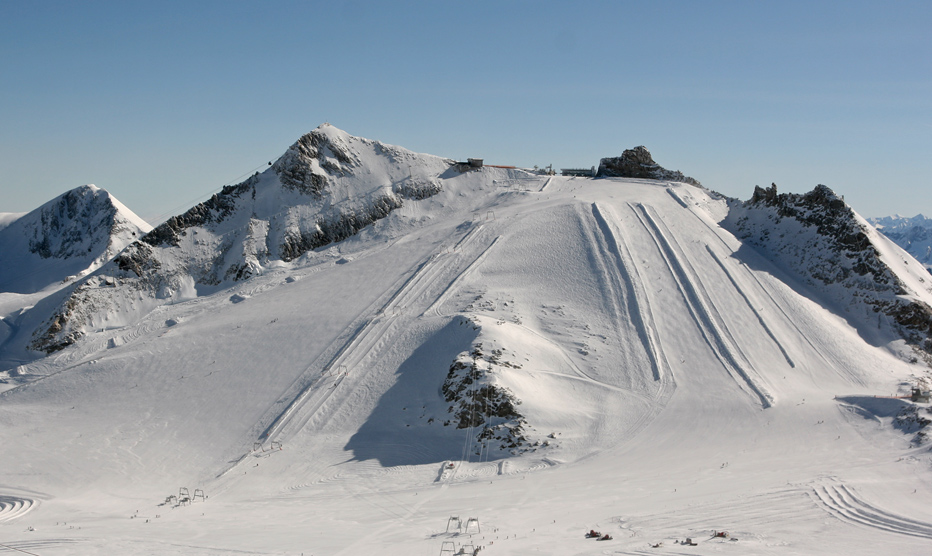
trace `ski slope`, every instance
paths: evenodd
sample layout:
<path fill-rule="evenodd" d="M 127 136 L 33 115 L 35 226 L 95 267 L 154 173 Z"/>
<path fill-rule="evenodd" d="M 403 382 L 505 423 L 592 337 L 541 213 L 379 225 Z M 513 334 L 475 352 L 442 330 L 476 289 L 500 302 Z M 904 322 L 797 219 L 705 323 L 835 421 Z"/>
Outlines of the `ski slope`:
<path fill-rule="evenodd" d="M 441 194 L 405 205 L 350 238 L 207 295 L 158 306 L 137 320 L 90 331 L 82 342 L 17 369 L 37 379 L 0 395 L 0 553 L 77 554 L 440 554 L 444 548 L 482 547 L 481 554 L 921 554 L 932 543 L 932 487 L 928 451 L 891 426 L 892 416 L 845 400 L 904 392 L 909 381 L 928 372 L 893 338 L 880 347 L 866 343 L 847 319 L 824 308 L 786 269 L 776 267 L 718 225 L 727 210 L 719 197 L 691 185 L 644 180 L 532 176 L 517 170 L 485 168 L 445 179 Z M 475 431 L 442 425 L 450 416 L 440 390 L 454 359 L 476 347 L 501 354 L 488 379 L 515 394 L 530 449 L 516 454 L 477 441 Z M 452 516 L 477 519 L 470 530 L 448 530 Z M 206 495 L 180 505 L 180 487 Z M 605 542 L 583 538 L 590 528 L 613 536 Z"/>

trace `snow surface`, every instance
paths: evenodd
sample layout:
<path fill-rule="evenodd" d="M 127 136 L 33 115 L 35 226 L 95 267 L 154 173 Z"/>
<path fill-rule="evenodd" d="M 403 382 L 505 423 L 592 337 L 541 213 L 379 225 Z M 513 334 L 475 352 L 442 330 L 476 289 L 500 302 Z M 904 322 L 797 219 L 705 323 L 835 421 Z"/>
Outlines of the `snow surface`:
<path fill-rule="evenodd" d="M 19 387 L 0 393 L 0 544 L 43 556 L 73 554 L 288 554 L 292 555 L 439 554 L 447 547 L 482 546 L 481 554 L 922 554 L 932 543 L 932 456 L 891 422 L 910 401 L 872 396 L 900 394 L 927 372 L 892 335 L 880 347 L 866 343 L 848 320 L 813 301 L 819 297 L 718 225 L 728 211 L 724 200 L 702 188 L 658 181 L 537 176 L 518 170 L 487 168 L 438 178 L 443 191 L 424 200 L 410 201 L 349 239 L 308 253 L 288 263 L 270 258 L 255 277 L 197 296 L 135 300 L 147 309 L 108 307 L 110 326 L 92 327 L 79 344 L 0 374 Z M 449 413 L 439 390 L 453 361 L 480 344 L 485 352 L 502 351 L 489 379 L 514 393 L 532 449 L 517 455 L 481 446 L 474 431 L 442 425 Z M 591 528 L 614 536 L 606 542 L 583 538 Z M 193 502 L 181 506 L 175 498 L 183 486 Z M 932 303 L 929 292 L 917 287 L 914 297 Z M 903 256 L 891 248 L 884 260 Z M 678 544 L 690 536 L 698 546 Z"/>

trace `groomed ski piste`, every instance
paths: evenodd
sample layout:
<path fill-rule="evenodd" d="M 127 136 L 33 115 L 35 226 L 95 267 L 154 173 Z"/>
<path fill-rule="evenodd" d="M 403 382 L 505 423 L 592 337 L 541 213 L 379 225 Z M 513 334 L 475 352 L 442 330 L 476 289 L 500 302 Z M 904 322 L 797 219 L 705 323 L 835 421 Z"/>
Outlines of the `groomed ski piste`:
<path fill-rule="evenodd" d="M 92 330 L 79 343 L 18 368 L 35 379 L 0 395 L 0 553 L 52 556 L 71 554 L 442 555 L 475 550 L 484 555 L 717 554 L 923 554 L 932 546 L 932 454 L 890 423 L 904 399 L 864 404 L 876 395 L 900 395 L 928 369 L 899 341 L 867 343 L 849 321 L 818 303 L 819 295 L 717 225 L 727 209 L 722 198 L 698 186 L 649 180 L 569 178 L 487 167 L 445 179 L 440 194 L 405 204 L 355 235 L 207 295 L 160 305 L 134 323 Z M 481 440 L 474 428 L 457 428 L 441 389 L 455 360 L 478 347 L 497 358 L 475 359 L 493 384 L 514 394 L 527 442 L 516 449 Z M 603 541 L 583 537 L 591 529 L 612 537 Z"/>

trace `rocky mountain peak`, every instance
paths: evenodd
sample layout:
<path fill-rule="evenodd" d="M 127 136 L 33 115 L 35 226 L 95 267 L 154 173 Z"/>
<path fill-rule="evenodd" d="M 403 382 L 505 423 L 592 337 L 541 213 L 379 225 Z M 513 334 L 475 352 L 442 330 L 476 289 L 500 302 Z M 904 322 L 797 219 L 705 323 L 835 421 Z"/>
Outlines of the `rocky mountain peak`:
<path fill-rule="evenodd" d="M 24 293 L 36 291 L 75 274 L 85 274 L 97 268 L 138 237 L 152 228 L 118 201 L 105 190 L 90 184 L 72 189 L 12 222 L 0 232 L 0 290 Z"/>
<path fill-rule="evenodd" d="M 328 175 L 352 175 L 355 167 L 359 166 L 360 161 L 348 144 L 355 138 L 330 124 L 326 123 L 299 138 L 272 166 L 284 187 L 304 193 L 320 196 L 328 183 Z"/>

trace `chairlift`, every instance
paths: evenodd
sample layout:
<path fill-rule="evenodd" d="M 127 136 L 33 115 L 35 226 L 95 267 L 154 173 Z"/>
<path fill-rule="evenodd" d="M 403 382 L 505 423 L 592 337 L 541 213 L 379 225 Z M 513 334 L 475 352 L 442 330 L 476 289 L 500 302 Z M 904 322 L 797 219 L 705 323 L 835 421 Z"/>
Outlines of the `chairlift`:
<path fill-rule="evenodd" d="M 471 517 L 467 519 L 465 527 L 465 534 L 476 533 L 481 533 L 481 530 L 479 520 L 477 517 Z M 471 532 L 470 528 L 474 525 L 475 530 Z"/>

